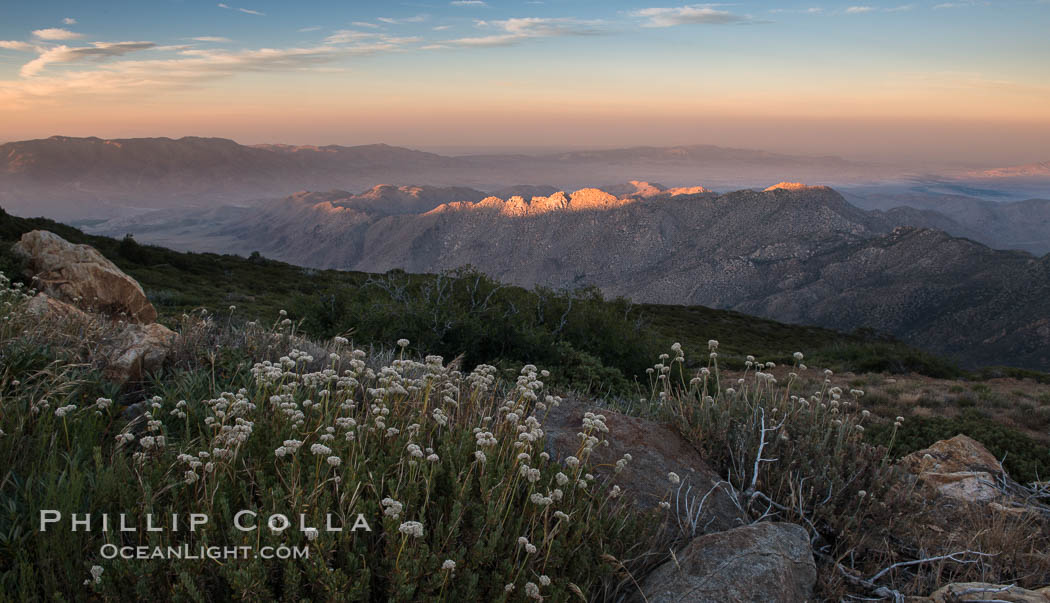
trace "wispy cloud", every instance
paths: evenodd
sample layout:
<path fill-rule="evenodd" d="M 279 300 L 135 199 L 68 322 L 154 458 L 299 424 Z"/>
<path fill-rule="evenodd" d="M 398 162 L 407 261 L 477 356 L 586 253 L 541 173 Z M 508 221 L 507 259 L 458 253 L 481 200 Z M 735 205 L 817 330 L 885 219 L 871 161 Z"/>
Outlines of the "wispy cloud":
<path fill-rule="evenodd" d="M 774 13 L 778 14 L 783 13 L 790 13 L 817 14 L 822 14 L 825 12 L 823 8 L 819 7 L 809 7 L 811 8 L 793 9 L 786 9 L 782 8 L 770 9 L 769 13 Z"/>
<path fill-rule="evenodd" d="M 357 27 L 362 27 L 376 29 L 380 28 L 381 26 L 377 24 L 369 22 L 359 21 L 355 21 L 351 23 L 351 24 Z"/>
<path fill-rule="evenodd" d="M 452 28 L 452 26 L 450 25 L 439 25 L 441 26 L 436 26 L 431 29 L 434 31 L 444 31 Z"/>
<path fill-rule="evenodd" d="M 32 33 L 34 37 L 43 40 L 54 41 L 78 39 L 84 35 L 61 28 L 47 28 L 45 29 L 34 30 Z"/>
<path fill-rule="evenodd" d="M 907 90 L 913 90 L 918 87 L 954 92 L 980 90 L 1002 92 L 1037 99 L 1045 98 L 1050 92 L 1050 85 L 989 77 L 979 72 L 940 71 L 938 72 L 901 72 L 888 74 L 887 86 L 898 86 Z"/>
<path fill-rule="evenodd" d="M 73 25 L 77 24 L 77 20 L 73 18 L 67 17 L 63 19 L 63 23 L 66 25 Z"/>
<path fill-rule="evenodd" d="M 376 18 L 379 21 L 388 24 L 397 24 L 420 23 L 429 19 L 429 15 L 422 14 L 412 16 L 403 18 L 381 17 Z"/>
<path fill-rule="evenodd" d="M 751 21 L 749 17 L 735 14 L 714 7 L 715 5 L 687 5 L 682 7 L 666 8 L 656 7 L 637 10 L 630 14 L 634 16 L 646 19 L 645 27 L 669 27 L 690 24 L 710 24 L 714 25 L 739 23 Z"/>
<path fill-rule="evenodd" d="M 448 41 L 447 43 L 463 46 L 504 46 L 535 38 L 581 35 L 593 35 L 601 32 L 594 26 L 599 23 L 595 21 L 583 21 L 565 18 L 512 18 L 512 19 L 493 21 L 478 21 L 477 26 L 482 27 L 495 27 L 500 32 L 491 35 L 472 37 L 466 37 Z"/>
<path fill-rule="evenodd" d="M 130 41 L 109 43 L 103 42 L 96 42 L 92 46 L 80 47 L 69 47 L 62 45 L 45 50 L 35 59 L 23 65 L 19 74 L 24 77 L 31 77 L 36 75 L 44 69 L 47 65 L 55 63 L 70 63 L 88 59 L 101 59 L 119 56 L 132 52 L 153 48 L 157 45 L 151 42 Z"/>
<path fill-rule="evenodd" d="M 218 3 L 217 6 L 224 9 L 229 10 L 233 10 L 241 12 L 247 14 L 258 16 L 266 16 L 266 14 L 262 12 L 256 10 L 238 7 L 233 7 L 228 5 L 224 3 Z"/>
<path fill-rule="evenodd" d="M 891 7 L 875 7 L 867 5 L 861 5 L 851 6 L 842 11 L 846 14 L 858 14 L 881 13 L 894 13 L 910 11 L 914 9 L 916 5 L 910 4 Z"/>
<path fill-rule="evenodd" d="M 450 2 L 450 6 L 456 6 L 465 7 L 469 6 L 484 7 L 488 6 L 486 2 L 482 0 L 454 0 Z"/>
<path fill-rule="evenodd" d="M 333 63 L 349 58 L 394 51 L 423 40 L 415 37 L 396 37 L 375 33 L 369 38 L 350 39 L 344 44 L 327 43 L 310 47 L 268 48 L 235 51 L 177 46 L 159 46 L 152 42 L 98 42 L 82 47 L 57 46 L 39 47 L 23 42 L 0 42 L 0 47 L 21 50 L 36 50 L 39 55 L 22 66 L 19 80 L 0 80 L 0 109 L 61 102 L 83 96 L 110 96 L 123 99 L 132 94 L 151 94 L 171 90 L 179 90 L 248 72 L 331 71 L 341 69 Z M 79 68 L 57 69 L 59 65 L 108 60 L 134 51 L 148 51 L 164 54 L 140 59 L 104 62 L 90 69 Z"/>
<path fill-rule="evenodd" d="M 372 32 L 363 32 L 352 30 L 338 30 L 325 38 L 325 43 L 333 45 L 357 42 L 364 40 L 377 38 L 379 34 Z"/>
<path fill-rule="evenodd" d="M 214 43 L 221 43 L 232 42 L 229 38 L 217 36 L 201 36 L 192 38 L 192 40 L 201 42 Z"/>
<path fill-rule="evenodd" d="M 9 40 L 0 40 L 0 48 L 4 49 L 13 50 L 26 51 L 33 50 L 34 46 L 26 42 Z"/>

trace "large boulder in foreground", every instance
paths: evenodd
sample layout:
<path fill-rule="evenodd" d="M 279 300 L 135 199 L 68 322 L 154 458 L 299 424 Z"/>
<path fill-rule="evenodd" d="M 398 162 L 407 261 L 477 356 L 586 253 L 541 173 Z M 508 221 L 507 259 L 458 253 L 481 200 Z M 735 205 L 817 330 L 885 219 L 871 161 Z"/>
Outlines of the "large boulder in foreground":
<path fill-rule="evenodd" d="M 789 523 L 759 523 L 697 538 L 673 558 L 659 567 L 642 582 L 641 589 L 649 603 L 738 602 L 798 603 L 810 600 L 816 579 L 816 568 L 808 534 L 802 526 Z"/>
<path fill-rule="evenodd" d="M 971 503 L 987 503 L 1003 497 L 1003 493 L 996 485 L 1002 479 L 1006 479 L 1006 474 L 1001 464 L 982 444 L 964 435 L 958 435 L 947 440 L 939 441 L 926 449 L 915 452 L 901 459 L 898 465 L 917 476 L 921 483 L 934 492 L 948 498 Z"/>
<path fill-rule="evenodd" d="M 24 234 L 19 242 L 12 247 L 12 251 L 26 260 L 29 274 L 34 278 L 34 288 L 57 299 L 91 311 L 95 311 L 117 317 L 123 316 L 130 321 L 145 324 L 153 323 L 157 317 L 157 312 L 138 283 L 127 275 L 95 249 L 87 245 L 73 244 L 49 231 L 36 230 Z"/>
<path fill-rule="evenodd" d="M 147 373 L 155 371 L 163 365 L 177 336 L 175 332 L 155 322 L 157 313 L 139 284 L 90 246 L 73 244 L 48 231 L 30 231 L 11 249 L 27 260 L 28 271 L 34 278 L 34 285 L 40 292 L 28 302 L 27 310 L 42 320 L 98 324 L 104 332 L 96 359 L 108 380 L 121 384 L 140 379 Z"/>
<path fill-rule="evenodd" d="M 725 530 L 744 525 L 747 521 L 730 488 L 707 464 L 698 451 L 675 430 L 669 426 L 605 409 L 590 406 L 571 396 L 549 412 L 543 424 L 549 451 L 557 459 L 576 455 L 581 446 L 581 433 L 584 416 L 588 411 L 603 417 L 609 433 L 594 435 L 605 438 L 610 444 L 596 446 L 587 461 L 598 474 L 623 489 L 625 495 L 643 510 L 655 508 L 662 502 L 669 502 L 675 529 L 683 528 L 687 536 Z M 617 462 L 629 453 L 632 459 L 616 473 Z M 672 471 L 682 480 L 678 485 L 671 484 L 668 477 Z"/>
<path fill-rule="evenodd" d="M 973 602 L 984 601 L 995 601 L 1007 603 L 1050 603 L 1050 587 L 1044 588 L 1034 591 L 1011 585 L 1000 585 L 984 583 L 959 583 L 948 585 L 936 591 L 927 598 L 922 599 L 923 603 L 959 603 L 969 601 Z"/>

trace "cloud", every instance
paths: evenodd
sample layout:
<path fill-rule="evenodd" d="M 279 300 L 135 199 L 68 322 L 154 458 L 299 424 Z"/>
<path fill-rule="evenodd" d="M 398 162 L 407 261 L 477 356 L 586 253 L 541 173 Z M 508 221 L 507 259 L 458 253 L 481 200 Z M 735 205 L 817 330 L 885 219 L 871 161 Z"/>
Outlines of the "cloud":
<path fill-rule="evenodd" d="M 499 21 L 480 21 L 476 24 L 481 27 L 494 26 L 501 30 L 501 33 L 486 36 L 461 38 L 448 41 L 448 43 L 464 46 L 504 46 L 530 39 L 539 38 L 578 35 L 593 35 L 599 33 L 593 26 L 596 22 L 584 22 L 573 19 L 559 18 L 513 18 Z"/>
<path fill-rule="evenodd" d="M 429 17 L 429 15 L 423 14 L 413 16 L 404 18 L 378 17 L 377 20 L 388 24 L 397 24 L 418 23 L 426 21 Z"/>
<path fill-rule="evenodd" d="M 149 42 L 100 43 L 84 48 L 69 48 L 62 46 L 46 50 L 38 57 L 23 67 L 23 79 L 0 81 L 0 110 L 60 103 L 86 96 L 112 98 L 127 102 L 131 94 L 149 95 L 170 91 L 176 91 L 233 77 L 241 73 L 330 71 L 339 66 L 330 64 L 346 58 L 399 50 L 401 44 L 419 40 L 415 38 L 387 38 L 346 46 L 320 45 L 311 47 L 269 48 L 235 51 L 186 47 L 158 47 Z M 69 69 L 40 72 L 45 65 L 71 62 L 81 59 L 112 57 L 144 47 L 148 45 L 154 51 L 171 48 L 176 54 L 171 56 L 107 62 L 90 69 Z"/>
<path fill-rule="evenodd" d="M 67 17 L 63 19 L 63 23 L 66 25 L 73 25 L 77 24 L 77 20 L 73 18 Z"/>
<path fill-rule="evenodd" d="M 0 49 L 17 50 L 26 51 L 31 50 L 35 47 L 28 43 L 21 41 L 16 41 L 0 40 Z"/>
<path fill-rule="evenodd" d="M 458 6 L 462 7 L 469 6 L 486 7 L 488 6 L 486 2 L 482 0 L 454 0 L 449 3 L 452 6 Z"/>
<path fill-rule="evenodd" d="M 238 8 L 232 7 L 224 3 L 218 3 L 217 6 L 224 9 L 238 11 L 247 14 L 258 16 L 266 16 L 266 14 L 262 12 L 255 10 L 244 8 L 236 7 Z"/>
<path fill-rule="evenodd" d="M 345 44 L 370 39 L 375 39 L 381 35 L 374 32 L 363 32 L 352 30 L 338 30 L 326 37 L 323 41 L 327 44 Z"/>
<path fill-rule="evenodd" d="M 646 27 L 668 27 L 687 24 L 710 24 L 715 25 L 748 22 L 750 18 L 714 8 L 710 5 L 687 5 L 682 7 L 668 8 L 661 8 L 657 7 L 642 9 L 632 12 L 633 16 L 647 19 Z"/>
<path fill-rule="evenodd" d="M 220 43 L 230 42 L 232 41 L 228 38 L 217 36 L 201 36 L 192 38 L 192 40 L 201 42 Z"/>
<path fill-rule="evenodd" d="M 396 45 L 401 45 L 414 43 L 422 41 L 422 38 L 416 37 L 398 37 L 379 32 L 364 32 L 352 30 L 338 30 L 324 39 L 325 45 L 341 45 L 353 43 L 359 43 L 367 40 Z"/>
<path fill-rule="evenodd" d="M 811 8 L 799 9 L 788 9 L 780 8 L 770 9 L 769 12 L 774 14 L 793 13 L 816 15 L 821 15 L 825 13 L 824 9 L 820 7 L 809 7 Z"/>
<path fill-rule="evenodd" d="M 43 40 L 69 40 L 82 37 L 82 34 L 77 33 L 61 28 L 46 28 L 46 29 L 33 30 L 32 34 L 36 37 Z"/>
<path fill-rule="evenodd" d="M 309 32 L 318 31 L 322 29 L 322 27 L 318 26 L 311 26 L 307 27 L 303 27 L 296 30 L 298 32 L 302 33 Z"/>
<path fill-rule="evenodd" d="M 844 11 L 848 14 L 859 14 L 871 12 L 875 10 L 872 6 L 850 6 Z"/>
<path fill-rule="evenodd" d="M 132 52 L 157 47 L 153 42 L 130 41 L 113 43 L 97 42 L 91 46 L 71 48 L 63 45 L 44 50 L 38 57 L 23 65 L 19 72 L 22 77 L 31 77 L 36 75 L 44 69 L 47 65 L 55 63 L 71 63 L 86 59 L 101 59 L 119 56 Z"/>
<path fill-rule="evenodd" d="M 447 30 L 452 28 L 452 26 L 450 25 L 439 25 L 441 26 L 436 26 L 431 29 L 434 31 L 442 31 Z"/>
<path fill-rule="evenodd" d="M 377 29 L 381 27 L 374 23 L 358 21 L 355 21 L 350 24 L 359 27 L 363 27 Z"/>

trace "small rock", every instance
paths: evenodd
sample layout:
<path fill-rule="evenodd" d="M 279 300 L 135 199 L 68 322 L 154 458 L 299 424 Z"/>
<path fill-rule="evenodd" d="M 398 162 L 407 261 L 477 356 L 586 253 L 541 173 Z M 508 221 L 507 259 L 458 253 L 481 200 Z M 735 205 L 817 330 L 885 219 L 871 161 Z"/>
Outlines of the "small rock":
<path fill-rule="evenodd" d="M 142 378 L 146 373 L 155 371 L 161 367 L 168 354 L 177 334 L 164 326 L 157 323 L 142 325 L 128 323 L 107 351 L 108 362 L 104 372 L 107 379 L 121 384 Z"/>
<path fill-rule="evenodd" d="M 938 493 L 949 498 L 974 503 L 988 502 L 1003 497 L 997 485 L 1000 476 L 1005 477 L 1005 471 L 997 459 L 980 443 L 964 435 L 959 435 L 950 439 L 937 442 L 928 448 L 913 453 L 901 459 L 898 465 L 917 476 L 921 482 Z"/>
<path fill-rule="evenodd" d="M 759 523 L 697 538 L 673 558 L 660 566 L 642 582 L 641 589 L 646 599 L 652 603 L 719 602 L 737 602 L 750 601 L 796 603 L 810 600 L 816 579 L 816 569 L 808 534 L 802 526 L 789 523 Z"/>

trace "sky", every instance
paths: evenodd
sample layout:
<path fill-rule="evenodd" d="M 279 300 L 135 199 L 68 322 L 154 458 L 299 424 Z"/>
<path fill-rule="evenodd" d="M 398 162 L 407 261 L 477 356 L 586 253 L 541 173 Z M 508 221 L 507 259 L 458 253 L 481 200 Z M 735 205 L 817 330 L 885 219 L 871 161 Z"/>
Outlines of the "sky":
<path fill-rule="evenodd" d="M 698 4 L 653 0 L 459 0 L 448 2 L 397 2 L 230 0 L 225 3 L 191 0 L 7 1 L 0 19 L 0 141 L 57 135 L 114 137 L 199 135 L 228 137 L 243 143 L 338 144 L 389 143 L 419 148 L 466 149 L 582 148 L 639 145 L 713 144 L 872 159 L 936 160 L 994 164 L 1050 160 L 1050 0 L 887 2 L 749 2 Z"/>

